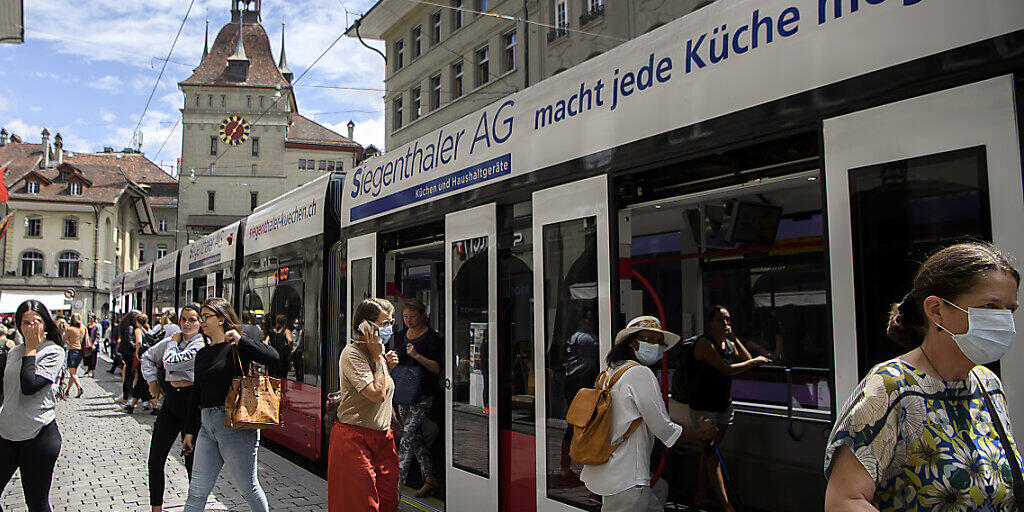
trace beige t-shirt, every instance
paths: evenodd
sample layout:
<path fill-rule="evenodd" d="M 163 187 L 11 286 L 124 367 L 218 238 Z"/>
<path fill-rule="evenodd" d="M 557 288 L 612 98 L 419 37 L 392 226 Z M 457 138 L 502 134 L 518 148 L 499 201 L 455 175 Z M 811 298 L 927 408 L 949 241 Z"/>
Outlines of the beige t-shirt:
<path fill-rule="evenodd" d="M 385 359 L 381 356 L 376 364 L 384 371 L 387 388 L 385 402 L 378 404 L 368 399 L 360 393 L 365 387 L 374 382 L 373 371 L 374 367 L 369 360 L 369 356 L 354 343 L 349 343 L 342 351 L 339 360 L 340 390 L 342 399 L 338 411 L 338 420 L 343 423 L 382 431 L 390 428 L 392 416 L 392 400 L 394 392 L 394 383 L 388 371 Z"/>

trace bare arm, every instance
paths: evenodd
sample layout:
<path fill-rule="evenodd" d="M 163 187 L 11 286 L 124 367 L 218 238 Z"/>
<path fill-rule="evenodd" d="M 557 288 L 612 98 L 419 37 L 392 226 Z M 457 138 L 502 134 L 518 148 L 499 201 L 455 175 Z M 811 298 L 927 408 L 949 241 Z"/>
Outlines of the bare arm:
<path fill-rule="evenodd" d="M 363 396 L 372 401 L 379 404 L 383 403 L 386 398 L 386 376 L 379 363 L 374 367 L 373 376 L 373 382 L 366 385 L 360 392 Z"/>
<path fill-rule="evenodd" d="M 741 341 L 733 334 L 732 340 L 737 347 L 740 354 L 742 355 L 744 360 L 748 360 L 752 359 L 751 353 L 747 349 Z"/>
<path fill-rule="evenodd" d="M 741 362 L 730 364 L 725 362 L 711 344 L 711 340 L 707 338 L 701 338 L 697 343 L 694 353 L 697 359 L 705 361 L 723 375 L 730 376 L 736 375 L 762 364 L 766 363 L 767 359 L 761 357 L 750 359 Z"/>
<path fill-rule="evenodd" d="M 834 460 L 826 491 L 824 509 L 830 512 L 877 512 L 876 508 L 871 504 L 870 499 L 874 494 L 876 486 L 870 475 L 847 445 L 839 448 Z"/>

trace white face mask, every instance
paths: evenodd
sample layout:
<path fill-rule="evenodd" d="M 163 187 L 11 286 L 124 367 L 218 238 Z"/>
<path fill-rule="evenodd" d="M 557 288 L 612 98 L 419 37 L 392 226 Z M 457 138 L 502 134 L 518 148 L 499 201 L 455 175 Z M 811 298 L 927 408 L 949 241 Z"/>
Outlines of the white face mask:
<path fill-rule="evenodd" d="M 943 299 L 952 306 L 968 314 L 968 332 L 961 334 L 955 334 L 939 324 L 938 327 L 950 334 L 965 356 L 977 365 L 984 365 L 1001 359 L 1012 345 L 1015 326 L 1012 311 L 1004 309 L 970 308 L 966 311 L 950 301 Z"/>
<path fill-rule="evenodd" d="M 654 344 L 643 342 L 639 342 L 639 347 L 635 352 L 639 361 L 646 366 L 652 365 L 658 362 L 662 358 L 665 347 L 659 344 Z"/>

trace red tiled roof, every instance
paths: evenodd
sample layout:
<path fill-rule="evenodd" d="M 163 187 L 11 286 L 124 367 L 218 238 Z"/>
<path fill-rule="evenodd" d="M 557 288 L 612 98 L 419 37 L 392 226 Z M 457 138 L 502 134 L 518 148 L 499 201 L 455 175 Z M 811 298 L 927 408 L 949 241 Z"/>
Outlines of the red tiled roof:
<path fill-rule="evenodd" d="M 291 123 L 287 130 L 285 142 L 296 142 L 347 146 L 361 148 L 358 143 L 298 114 L 293 114 L 291 118 Z"/>
<path fill-rule="evenodd" d="M 258 23 L 243 23 L 243 46 L 250 63 L 246 80 L 242 82 L 232 81 L 227 78 L 227 58 L 234 54 L 238 35 L 237 23 L 228 23 L 220 30 L 210 51 L 190 77 L 179 84 L 182 85 L 209 85 L 232 86 L 269 87 L 281 86 L 283 88 L 290 85 L 282 75 L 274 59 L 271 49 L 269 39 L 263 27 Z"/>

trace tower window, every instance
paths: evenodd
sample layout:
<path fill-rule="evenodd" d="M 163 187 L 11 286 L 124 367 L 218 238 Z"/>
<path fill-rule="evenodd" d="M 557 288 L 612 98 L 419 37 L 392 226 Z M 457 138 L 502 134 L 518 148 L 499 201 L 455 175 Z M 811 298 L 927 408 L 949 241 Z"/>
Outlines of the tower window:
<path fill-rule="evenodd" d="M 220 106 L 222 107 L 226 107 L 226 95 L 221 95 L 220 98 Z"/>
<path fill-rule="evenodd" d="M 217 155 L 217 145 L 218 141 L 216 136 L 211 136 L 210 139 L 210 155 Z"/>
<path fill-rule="evenodd" d="M 214 211 L 215 209 L 215 191 L 208 191 L 208 211 Z"/>
<path fill-rule="evenodd" d="M 259 156 L 259 138 L 257 137 L 253 137 L 252 140 L 252 150 L 251 152 L 252 156 Z"/>
<path fill-rule="evenodd" d="M 255 210 L 258 204 L 258 192 L 250 192 L 250 210 Z"/>
<path fill-rule="evenodd" d="M 213 107 L 213 95 L 211 94 L 209 95 L 208 96 L 208 107 Z"/>

